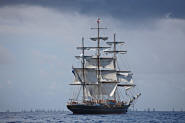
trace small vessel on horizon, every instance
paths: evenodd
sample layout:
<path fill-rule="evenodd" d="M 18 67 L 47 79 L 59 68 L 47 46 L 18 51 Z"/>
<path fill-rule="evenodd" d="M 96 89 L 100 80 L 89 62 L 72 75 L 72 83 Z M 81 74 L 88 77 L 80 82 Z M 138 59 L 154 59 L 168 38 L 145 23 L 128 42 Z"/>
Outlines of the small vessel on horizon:
<path fill-rule="evenodd" d="M 125 44 L 125 42 L 120 42 L 116 41 L 116 36 L 114 33 L 114 40 L 106 42 L 108 39 L 108 37 L 104 37 L 100 36 L 100 30 L 107 28 L 100 27 L 100 18 L 98 18 L 97 23 L 97 27 L 92 29 L 97 29 L 97 37 L 89 38 L 93 41 L 98 43 L 96 47 L 88 46 L 84 46 L 84 38 L 82 38 L 82 46 L 76 48 L 82 51 L 81 55 L 75 57 L 81 61 L 81 67 L 72 67 L 72 71 L 74 75 L 74 82 L 69 85 L 76 86 L 80 86 L 80 89 L 76 96 L 71 99 L 67 104 L 67 108 L 75 114 L 105 114 L 122 113 L 126 113 L 128 109 L 133 103 L 142 93 L 137 93 L 134 95 L 129 93 L 130 90 L 134 89 L 136 85 L 135 85 L 132 77 L 133 73 L 128 70 L 121 70 L 118 65 L 118 54 L 124 54 L 128 52 L 126 51 L 117 49 L 117 46 Z M 101 46 L 101 41 L 105 42 L 109 46 Z M 93 50 L 93 54 L 87 55 L 89 50 Z M 82 95 L 81 99 L 78 95 Z"/>

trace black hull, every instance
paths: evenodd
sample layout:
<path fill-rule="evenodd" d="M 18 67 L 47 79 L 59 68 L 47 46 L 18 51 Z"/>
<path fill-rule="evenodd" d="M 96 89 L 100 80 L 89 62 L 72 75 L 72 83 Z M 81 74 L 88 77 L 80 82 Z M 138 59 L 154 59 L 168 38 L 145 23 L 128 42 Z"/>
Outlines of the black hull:
<path fill-rule="evenodd" d="M 126 113 L 130 105 L 115 106 L 111 106 L 109 107 L 105 105 L 97 105 L 99 106 L 93 105 L 87 105 L 79 104 L 76 104 L 72 105 L 67 105 L 67 107 L 71 112 L 72 110 L 73 114 L 117 114 Z"/>

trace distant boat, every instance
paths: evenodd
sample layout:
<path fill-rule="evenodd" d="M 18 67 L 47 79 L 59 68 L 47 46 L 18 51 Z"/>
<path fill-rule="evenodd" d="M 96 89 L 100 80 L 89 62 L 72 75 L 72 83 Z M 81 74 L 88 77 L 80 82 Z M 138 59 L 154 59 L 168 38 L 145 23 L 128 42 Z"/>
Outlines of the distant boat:
<path fill-rule="evenodd" d="M 84 46 L 84 38 L 82 38 L 82 46 L 76 48 L 82 51 L 81 55 L 75 57 L 81 61 L 81 67 L 72 67 L 72 71 L 74 75 L 74 81 L 71 85 L 80 86 L 80 89 L 77 95 L 71 99 L 67 104 L 67 108 L 75 114 L 103 114 L 122 113 L 126 113 L 130 105 L 132 105 L 134 101 L 142 94 L 137 92 L 135 95 L 129 95 L 129 90 L 136 88 L 134 82 L 132 78 L 133 74 L 130 70 L 120 70 L 118 66 L 118 54 L 124 54 L 128 52 L 126 51 L 116 49 L 118 45 L 125 44 L 125 42 L 120 42 L 116 41 L 115 33 L 114 36 L 114 40 L 106 42 L 107 46 L 101 46 L 100 42 L 108 40 L 108 37 L 104 37 L 100 36 L 100 29 L 107 29 L 100 27 L 100 20 L 98 17 L 97 24 L 97 28 L 90 28 L 97 30 L 97 37 L 89 38 L 93 41 L 98 43 L 96 47 L 90 46 Z M 90 56 L 85 54 L 90 51 L 93 52 Z M 80 99 L 80 94 L 82 96 Z"/>

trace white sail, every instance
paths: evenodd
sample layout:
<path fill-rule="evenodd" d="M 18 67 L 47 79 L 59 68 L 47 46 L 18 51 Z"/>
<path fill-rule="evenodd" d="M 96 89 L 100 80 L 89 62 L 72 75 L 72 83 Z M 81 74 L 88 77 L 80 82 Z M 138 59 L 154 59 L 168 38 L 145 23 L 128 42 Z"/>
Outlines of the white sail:
<path fill-rule="evenodd" d="M 117 73 L 118 81 L 123 82 L 129 82 L 129 84 L 132 78 L 132 76 L 133 74 L 129 72 L 122 71 L 118 71 Z"/>
<path fill-rule="evenodd" d="M 113 96 L 116 90 L 117 86 L 117 83 L 114 87 L 114 88 L 110 94 L 111 98 Z"/>
<path fill-rule="evenodd" d="M 84 71 L 84 77 L 83 76 L 83 69 L 81 68 L 73 68 L 75 77 L 74 84 L 83 84 L 81 83 L 85 81 L 86 87 L 85 92 L 87 97 L 90 97 L 97 98 L 100 93 L 98 89 L 98 85 L 97 74 L 96 75 L 97 70 L 95 69 L 89 69 L 85 68 Z M 116 75 L 116 71 L 114 70 L 101 70 L 101 76 L 100 81 L 102 82 L 101 84 L 100 91 L 101 89 L 101 94 L 104 95 L 112 96 L 114 93 L 116 89 L 117 84 L 116 82 L 117 78 Z M 82 78 L 86 78 L 84 79 Z M 106 83 L 103 83 L 104 82 Z M 89 84 L 91 85 L 88 85 Z"/>
<path fill-rule="evenodd" d="M 129 83 L 127 84 L 133 85 L 134 83 L 132 77 L 133 74 L 129 72 L 131 71 L 126 72 L 128 71 L 120 71 L 117 73 L 118 81 L 120 82 Z M 135 86 L 124 86 L 125 90 L 128 90 L 132 88 L 133 87 Z"/>
<path fill-rule="evenodd" d="M 110 80 L 110 82 L 114 81 L 117 82 L 117 80 L 116 71 L 114 70 L 101 70 L 101 74 L 100 72 L 101 77 L 101 81 L 104 81 L 109 82 Z"/>
<path fill-rule="evenodd" d="M 113 63 L 114 59 L 111 57 L 107 58 L 100 58 L 100 68 L 114 69 L 114 64 Z M 97 58 L 93 58 L 87 57 L 84 59 L 86 60 L 85 67 L 90 68 L 97 68 Z"/>
<path fill-rule="evenodd" d="M 99 92 L 98 87 L 97 85 L 86 85 L 86 95 L 88 95 L 88 97 L 98 98 L 99 95 L 100 97 L 100 95 L 112 97 L 114 95 L 117 85 L 116 83 L 102 83 L 100 88 L 101 92 Z"/>
<path fill-rule="evenodd" d="M 98 81 L 97 78 L 96 70 L 94 69 L 86 69 L 88 68 L 84 69 L 84 78 L 83 75 L 83 69 L 81 68 L 73 68 L 75 77 L 75 81 L 74 82 L 76 83 L 83 82 L 97 84 Z"/>
<path fill-rule="evenodd" d="M 85 88 L 84 92 L 85 90 L 85 99 L 92 98 L 92 94 L 91 96 L 88 86 L 85 86 L 84 90 Z"/>
<path fill-rule="evenodd" d="M 104 83 L 104 85 L 103 83 L 101 87 L 102 95 L 107 95 L 111 97 L 112 96 L 113 96 L 116 89 L 117 84 L 115 83 Z"/>
<path fill-rule="evenodd" d="M 82 82 L 86 82 L 87 84 L 90 83 L 96 84 L 98 83 L 97 74 L 97 70 L 95 69 L 85 68 L 84 71 L 84 78 L 83 75 L 83 69 L 81 68 L 73 68 L 74 72 L 75 78 L 74 82 L 77 84 L 78 84 Z M 116 72 L 115 70 L 101 70 L 100 73 L 101 76 L 100 81 L 104 81 L 109 82 L 117 81 Z"/>
<path fill-rule="evenodd" d="M 97 95 L 98 91 L 98 86 L 96 85 L 87 85 L 85 86 L 86 90 L 85 92 L 87 96 L 88 97 L 97 99 L 95 98 L 98 98 L 98 93 Z"/>
<path fill-rule="evenodd" d="M 135 86 L 127 86 L 126 85 L 125 90 L 127 90 L 127 91 L 133 87 Z M 130 82 L 130 84 L 134 84 L 133 79 L 131 79 Z"/>

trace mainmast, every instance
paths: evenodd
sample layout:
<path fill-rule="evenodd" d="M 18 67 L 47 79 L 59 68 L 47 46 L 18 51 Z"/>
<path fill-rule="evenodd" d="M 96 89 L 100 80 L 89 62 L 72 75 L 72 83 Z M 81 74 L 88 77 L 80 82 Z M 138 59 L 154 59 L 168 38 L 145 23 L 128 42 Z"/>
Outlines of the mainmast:
<path fill-rule="evenodd" d="M 98 26 L 97 31 L 98 29 L 98 32 L 97 41 L 98 39 L 97 44 L 97 48 L 98 46 L 97 51 L 98 51 L 97 54 L 97 70 L 98 74 L 97 72 L 98 82 L 98 87 L 99 95 L 100 97 L 98 98 L 103 98 L 100 96 L 102 96 L 101 92 L 101 88 L 100 75 L 100 47 L 99 49 L 100 45 L 100 37 L 99 39 L 100 35 L 100 27 L 99 29 L 100 18 L 98 18 L 97 22 Z"/>
<path fill-rule="evenodd" d="M 100 47 L 101 49 L 100 44 L 100 39 L 105 40 L 109 39 L 106 37 L 100 37 L 100 29 L 108 29 L 106 28 L 100 28 L 100 18 L 98 18 L 97 21 L 97 28 L 90 28 L 93 29 L 97 29 L 98 35 L 97 33 L 97 38 L 91 38 L 91 40 L 96 41 L 97 39 L 97 73 L 98 87 L 98 94 L 99 92 L 98 96 L 99 95 L 98 99 L 102 99 L 102 94 L 101 85 L 100 76 L 101 78 L 100 73 Z"/>
<path fill-rule="evenodd" d="M 82 83 L 83 89 L 83 103 L 85 100 L 85 69 L 84 71 L 85 66 L 84 55 L 84 37 L 82 37 L 82 62 L 83 74 L 82 73 L 83 77 L 83 85 Z"/>

